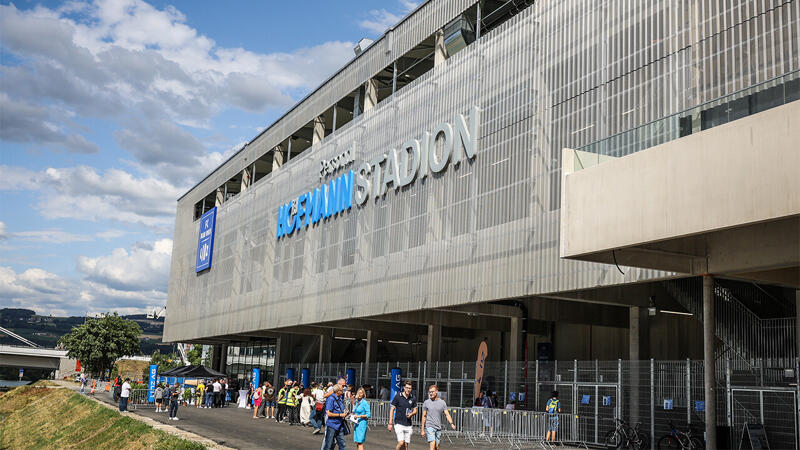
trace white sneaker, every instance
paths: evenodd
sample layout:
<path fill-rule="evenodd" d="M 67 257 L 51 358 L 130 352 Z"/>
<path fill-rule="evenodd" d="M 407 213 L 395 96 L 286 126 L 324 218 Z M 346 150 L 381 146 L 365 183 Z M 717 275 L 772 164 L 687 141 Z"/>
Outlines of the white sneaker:
<path fill-rule="evenodd" d="M 174 417 L 173 420 L 177 420 L 176 421 L 180 419 L 176 417 Z"/>

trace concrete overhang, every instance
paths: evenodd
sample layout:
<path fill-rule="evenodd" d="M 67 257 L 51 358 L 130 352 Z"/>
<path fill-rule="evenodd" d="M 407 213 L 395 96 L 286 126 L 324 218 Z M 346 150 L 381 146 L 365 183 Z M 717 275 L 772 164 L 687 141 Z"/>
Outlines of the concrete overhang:
<path fill-rule="evenodd" d="M 616 159 L 564 148 L 561 199 L 560 257 L 564 258 L 662 270 L 698 275 L 707 273 L 737 277 L 800 288 L 800 100 Z"/>

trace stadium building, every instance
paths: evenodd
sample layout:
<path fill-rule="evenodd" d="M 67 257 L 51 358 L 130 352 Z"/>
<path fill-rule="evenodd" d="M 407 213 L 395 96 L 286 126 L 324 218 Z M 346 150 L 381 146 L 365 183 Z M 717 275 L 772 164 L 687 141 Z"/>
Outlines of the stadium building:
<path fill-rule="evenodd" d="M 252 367 L 261 367 L 272 379 L 281 363 L 408 361 L 474 361 L 479 342 L 487 341 L 489 361 L 705 359 L 708 375 L 721 354 L 740 359 L 767 358 L 779 367 L 794 367 L 798 344 L 800 269 L 800 88 L 800 4 L 796 1 L 574 1 L 428 0 L 374 42 L 360 41 L 354 58 L 178 200 L 164 340 L 215 345 L 215 366 L 245 379 Z"/>

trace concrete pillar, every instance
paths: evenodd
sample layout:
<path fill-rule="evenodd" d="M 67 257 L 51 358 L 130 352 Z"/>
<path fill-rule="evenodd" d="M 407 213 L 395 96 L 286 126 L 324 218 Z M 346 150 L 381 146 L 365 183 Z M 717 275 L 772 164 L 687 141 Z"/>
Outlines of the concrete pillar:
<path fill-rule="evenodd" d="M 331 353 L 332 337 L 329 333 L 328 335 L 322 334 L 320 337 L 319 352 L 318 363 L 326 363 L 331 361 Z"/>
<path fill-rule="evenodd" d="M 800 290 L 796 290 L 796 327 L 795 331 L 796 343 L 796 350 L 795 355 L 800 358 Z"/>
<path fill-rule="evenodd" d="M 377 333 L 371 330 L 367 330 L 366 347 L 366 353 L 365 362 L 370 363 L 377 362 Z"/>
<path fill-rule="evenodd" d="M 434 62 L 434 66 L 437 66 L 446 60 L 448 56 L 444 41 L 444 29 L 440 29 L 435 32 L 435 39 Z"/>
<path fill-rule="evenodd" d="M 289 336 L 283 336 L 276 338 L 276 346 L 274 362 L 273 386 L 283 386 L 279 384 L 285 375 L 281 371 L 281 364 L 291 363 L 291 342 Z"/>
<path fill-rule="evenodd" d="M 427 343 L 427 355 L 426 360 L 429 362 L 439 361 L 441 357 L 441 330 L 442 328 L 441 324 L 428 324 Z"/>
<path fill-rule="evenodd" d="M 221 353 L 222 345 L 218 344 L 213 346 L 213 349 L 211 363 L 211 369 L 219 371 L 221 357 Z"/>
<path fill-rule="evenodd" d="M 354 98 L 353 111 L 353 119 L 362 113 L 362 92 L 364 89 L 363 85 L 358 89 L 356 89 Z"/>
<path fill-rule="evenodd" d="M 249 187 L 251 183 L 251 169 L 249 168 L 245 168 L 242 172 L 242 179 L 241 183 L 240 192 L 245 192 Z"/>
<path fill-rule="evenodd" d="M 522 350 L 523 346 L 522 337 L 522 323 L 523 319 L 520 317 L 511 317 L 508 349 L 508 359 L 512 361 L 518 361 L 522 360 Z"/>
<path fill-rule="evenodd" d="M 377 88 L 377 80 L 373 79 L 370 79 L 365 82 L 364 87 L 364 112 L 368 111 L 377 105 L 378 101 Z"/>
<path fill-rule="evenodd" d="M 323 139 L 325 135 L 325 128 L 324 117 L 321 115 L 314 118 L 313 122 L 312 145 L 315 145 Z"/>
<path fill-rule="evenodd" d="M 705 406 L 706 440 L 706 448 L 717 448 L 716 429 L 716 419 L 715 362 L 715 321 L 714 298 L 714 278 L 710 275 L 703 275 L 703 323 L 704 345 L 704 372 Z"/>
<path fill-rule="evenodd" d="M 224 187 L 220 187 L 216 189 L 215 206 L 218 207 L 223 203 L 224 203 Z"/>
<path fill-rule="evenodd" d="M 221 344 L 221 349 L 219 361 L 219 367 L 218 371 L 225 373 L 227 373 L 227 355 L 228 345 L 226 344 Z"/>
<path fill-rule="evenodd" d="M 633 361 L 638 360 L 644 360 L 649 359 L 649 318 L 647 308 L 633 307 L 629 307 L 629 359 Z"/>
<path fill-rule="evenodd" d="M 644 376 L 649 369 L 649 362 L 643 361 L 649 358 L 649 320 L 647 308 L 635 307 L 629 307 L 629 359 L 630 387 L 629 391 L 630 413 L 630 423 L 636 423 L 642 420 L 640 406 L 642 402 L 641 396 L 645 396 L 648 400 L 650 394 L 645 395 L 646 389 L 642 389 L 645 385 L 649 386 L 649 376 Z"/>
<path fill-rule="evenodd" d="M 274 171 L 283 165 L 284 161 L 284 149 L 282 144 L 277 146 L 273 150 L 273 164 L 272 171 Z"/>

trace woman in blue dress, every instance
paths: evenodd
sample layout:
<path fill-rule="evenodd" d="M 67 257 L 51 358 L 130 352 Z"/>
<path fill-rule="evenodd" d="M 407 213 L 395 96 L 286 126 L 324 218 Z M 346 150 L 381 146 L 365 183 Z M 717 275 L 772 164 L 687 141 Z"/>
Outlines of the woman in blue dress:
<path fill-rule="evenodd" d="M 368 420 L 371 416 L 370 406 L 365 397 L 365 391 L 363 387 L 358 389 L 356 396 L 355 405 L 352 416 L 359 420 L 358 421 L 354 428 L 353 436 L 358 450 L 364 450 L 364 444 L 367 430 Z"/>

